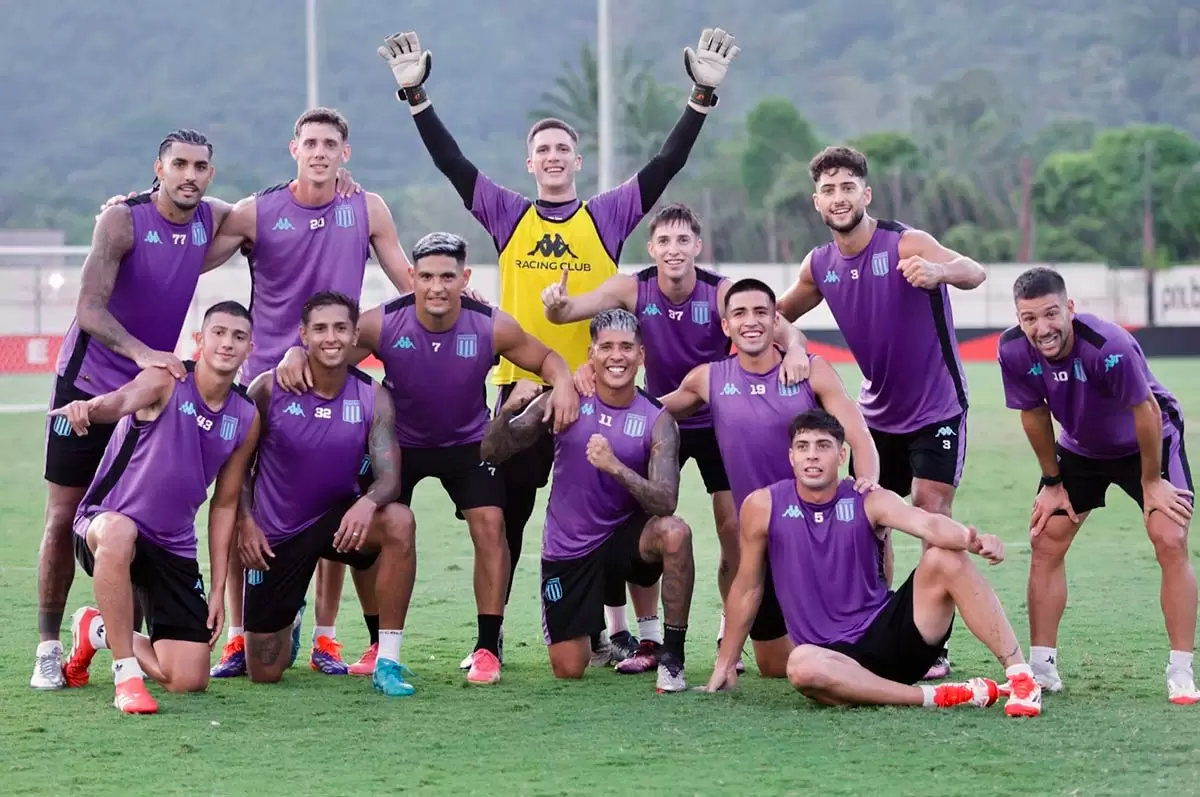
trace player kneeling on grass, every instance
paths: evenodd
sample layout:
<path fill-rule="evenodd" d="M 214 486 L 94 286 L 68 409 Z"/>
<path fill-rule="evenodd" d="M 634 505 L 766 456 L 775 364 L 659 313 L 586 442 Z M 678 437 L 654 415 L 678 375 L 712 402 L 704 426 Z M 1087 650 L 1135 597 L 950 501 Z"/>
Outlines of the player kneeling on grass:
<path fill-rule="evenodd" d="M 658 662 L 658 691 L 684 691 L 684 643 L 695 578 L 690 528 L 674 515 L 679 494 L 679 431 L 675 421 L 656 400 L 637 388 L 635 381 L 644 357 L 636 316 L 624 309 L 602 311 L 591 320 L 589 357 L 596 377 L 595 396 L 580 398 L 579 417 L 554 436 L 554 470 L 543 535 L 541 589 L 545 633 L 552 670 L 558 678 L 581 678 L 591 659 L 591 634 L 603 631 L 606 575 L 640 586 L 654 585 L 661 576 L 665 626 L 663 653 Z M 483 459 L 498 464 L 527 448 L 551 428 L 548 392 L 531 399 L 539 388 L 521 383 L 514 389 L 491 424 L 480 448 Z"/>
<path fill-rule="evenodd" d="M 761 601 L 765 568 L 769 566 L 793 649 L 787 663 L 787 677 L 800 692 L 823 704 L 909 705 L 945 708 L 965 704 L 988 707 L 999 698 L 997 682 L 981 677 L 962 683 L 916 686 L 948 641 L 957 608 L 968 627 L 1005 666 L 1011 690 L 1005 710 L 1009 716 L 1038 716 L 1042 696 L 994 590 L 966 555 L 971 552 L 995 564 L 1003 560 L 1003 544 L 993 535 L 981 535 L 949 518 L 910 506 L 892 491 L 877 489 L 860 495 L 851 479 L 837 479 L 846 457 L 843 426 L 823 409 L 812 409 L 801 414 L 791 423 L 789 457 L 795 477 L 752 492 L 741 507 L 741 561 L 727 601 L 727 630 L 707 692 L 736 687 L 736 662 Z M 915 535 L 929 546 L 903 586 L 891 593 L 882 575 L 879 535 L 887 528 Z"/>
<path fill-rule="evenodd" d="M 221 634 L 224 618 L 223 597 L 239 493 L 258 439 L 259 421 L 255 407 L 233 382 L 251 347 L 250 313 L 237 302 L 224 302 L 209 308 L 203 320 L 200 361 L 185 363 L 187 374 L 178 382 L 166 369 L 149 368 L 120 389 L 49 412 L 67 419 L 76 435 L 86 436 L 90 424 L 117 424 L 95 477 L 76 513 L 74 547 L 76 559 L 93 581 L 98 609 L 84 606 L 73 615 L 73 648 L 63 670 L 67 686 L 80 687 L 89 683 L 88 668 L 98 648 L 112 649 L 116 707 L 126 714 L 152 714 L 159 708 L 142 680 L 146 674 L 170 692 L 200 692 L 207 688 L 210 652 Z M 197 556 L 196 516 L 215 478 L 216 486 L 209 508 L 209 550 L 211 566 L 211 597 L 206 597 Z M 135 595 L 148 622 L 149 636 L 134 633 L 133 616 Z"/>
<path fill-rule="evenodd" d="M 278 386 L 274 370 L 261 374 L 247 390 L 265 421 L 252 486 L 243 497 L 239 548 L 246 571 L 245 622 L 248 676 L 255 683 L 279 682 L 289 662 L 291 627 L 320 559 L 342 562 L 358 569 L 377 568 L 373 581 L 379 609 L 379 646 L 373 674 L 374 688 L 390 696 L 408 696 L 414 691 L 399 660 L 399 650 L 415 575 L 415 523 L 410 509 L 394 502 L 401 490 L 399 446 L 394 435 L 395 414 L 390 392 L 347 363 L 347 355 L 357 340 L 358 304 L 340 293 L 324 292 L 311 296 L 302 309 L 300 336 L 307 353 L 311 384 L 297 395 Z M 367 451 L 375 479 L 363 495 L 359 495 L 359 476 Z"/>

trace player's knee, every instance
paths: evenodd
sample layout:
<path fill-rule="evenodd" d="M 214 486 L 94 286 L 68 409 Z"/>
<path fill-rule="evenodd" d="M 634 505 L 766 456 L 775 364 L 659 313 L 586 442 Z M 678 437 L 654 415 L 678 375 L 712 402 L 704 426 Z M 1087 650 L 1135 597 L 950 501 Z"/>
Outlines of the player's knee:
<path fill-rule="evenodd" d="M 478 547 L 483 547 L 489 549 L 498 549 L 502 546 L 506 548 L 508 543 L 505 533 L 505 526 L 503 512 L 496 507 L 472 512 L 468 522 L 468 527 L 473 543 Z"/>
<path fill-rule="evenodd" d="M 786 666 L 786 675 L 792 686 L 798 690 L 818 690 L 824 687 L 827 683 L 826 669 L 823 665 L 826 658 L 822 649 L 811 645 L 799 645 L 789 655 Z"/>
<path fill-rule="evenodd" d="M 673 516 L 671 517 L 657 518 L 654 522 L 658 533 L 662 541 L 663 555 L 675 554 L 691 548 L 692 540 L 691 528 L 679 517 Z"/>
<path fill-rule="evenodd" d="M 1186 559 L 1188 555 L 1187 538 L 1187 529 L 1176 524 L 1163 517 L 1156 517 L 1159 513 L 1151 513 L 1147 529 L 1148 535 L 1160 562 L 1176 560 L 1181 557 Z"/>
<path fill-rule="evenodd" d="M 173 676 L 161 686 L 169 693 L 178 694 L 204 692 L 208 688 L 209 677 L 207 672 L 196 671 Z"/>
<path fill-rule="evenodd" d="M 47 538 L 68 538 L 73 532 L 73 525 L 76 509 L 72 502 L 56 501 L 47 504 L 44 533 Z"/>
<path fill-rule="evenodd" d="M 1041 532 L 1035 536 L 1031 536 L 1031 566 L 1035 567 L 1039 566 L 1056 565 L 1062 562 L 1069 548 L 1072 537 L 1071 530 L 1072 525 L 1066 516 L 1055 516 L 1050 518 Z"/>
<path fill-rule="evenodd" d="M 131 519 L 111 512 L 94 521 L 88 531 L 88 535 L 97 559 L 117 557 L 133 557 L 138 531 Z"/>
<path fill-rule="evenodd" d="M 550 659 L 551 669 L 555 678 L 566 680 L 577 680 L 582 678 L 587 668 L 588 661 L 574 656 L 557 656 L 551 655 Z"/>
<path fill-rule="evenodd" d="M 923 552 L 919 562 L 919 567 L 943 580 L 955 578 L 966 568 L 971 566 L 968 556 L 967 551 L 954 551 L 941 548 L 931 547 Z"/>
<path fill-rule="evenodd" d="M 386 545 L 412 549 L 415 544 L 415 517 L 409 508 L 399 503 L 391 503 L 379 509 L 377 519 L 382 541 Z"/>

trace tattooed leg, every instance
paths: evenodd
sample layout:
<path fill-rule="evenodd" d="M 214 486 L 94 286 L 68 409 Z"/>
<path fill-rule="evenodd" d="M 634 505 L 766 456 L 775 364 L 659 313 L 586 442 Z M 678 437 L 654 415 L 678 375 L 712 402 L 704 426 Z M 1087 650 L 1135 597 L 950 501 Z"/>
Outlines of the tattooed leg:
<path fill-rule="evenodd" d="M 950 629 L 956 608 L 972 634 L 985 644 L 1005 668 L 1024 663 L 1022 651 L 1002 606 L 992 587 L 966 552 L 932 548 L 924 552 L 913 575 L 913 620 L 925 641 L 932 645 L 942 641 Z"/>
<path fill-rule="evenodd" d="M 640 538 L 639 553 L 643 559 L 650 562 L 662 561 L 661 591 L 664 613 L 664 648 L 667 653 L 675 655 L 682 664 L 684 656 L 684 643 L 693 593 L 695 571 L 693 555 L 691 530 L 683 520 L 677 517 L 656 517 L 648 523 Z"/>
<path fill-rule="evenodd" d="M 290 658 L 291 642 L 291 629 L 289 625 L 277 631 L 269 633 L 253 633 L 248 631 L 245 635 L 247 664 L 248 675 L 251 681 L 257 683 L 274 683 L 280 681 Z"/>
<path fill-rule="evenodd" d="M 49 483 L 45 517 L 45 525 L 38 558 L 38 631 L 40 641 L 59 640 L 62 622 L 75 571 L 72 525 L 77 508 L 85 493 L 86 488 L 70 487 Z"/>

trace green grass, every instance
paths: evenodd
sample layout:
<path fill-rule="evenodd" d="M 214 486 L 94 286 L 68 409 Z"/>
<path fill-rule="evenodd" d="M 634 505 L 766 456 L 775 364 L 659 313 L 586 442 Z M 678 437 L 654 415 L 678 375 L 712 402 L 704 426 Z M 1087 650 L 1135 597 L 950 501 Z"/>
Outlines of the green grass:
<path fill-rule="evenodd" d="M 673 794 L 1059 794 L 1180 794 L 1200 791 L 1197 734 L 1200 711 L 1167 704 L 1163 675 L 1168 650 L 1158 603 L 1158 569 L 1135 504 L 1112 489 L 1109 509 L 1095 512 L 1068 558 L 1071 596 L 1059 643 L 1065 693 L 1047 697 L 1042 718 L 1011 721 L 1000 710 L 828 709 L 809 703 L 783 682 L 758 679 L 752 661 L 736 695 L 656 695 L 652 677 L 591 670 L 581 683 L 558 683 L 551 677 L 540 631 L 536 577 L 542 508 L 531 523 L 507 624 L 504 681 L 495 688 L 468 688 L 456 666 L 475 636 L 470 540 L 435 481 L 417 489 L 418 579 L 404 644 L 404 659 L 419 674 L 417 696 L 389 701 L 374 693 L 365 679 L 331 678 L 297 667 L 277 687 L 251 687 L 245 680 L 213 683 L 206 695 L 160 696 L 161 714 L 147 718 L 124 717 L 112 708 L 107 653 L 98 658 L 91 687 L 57 693 L 35 693 L 27 687 L 35 642 L 35 565 L 43 513 L 42 416 L 0 414 L 0 776 L 4 794 L 100 793 L 211 794 L 383 793 L 601 794 L 640 789 Z M 988 571 L 1023 642 L 1027 643 L 1024 590 L 1028 561 L 1027 522 L 1037 470 L 1014 413 L 1004 410 L 995 366 L 986 363 L 968 368 L 972 399 L 967 466 L 955 513 L 1008 542 L 1008 561 Z M 685 472 L 681 513 L 696 530 L 697 591 L 689 633 L 689 681 L 701 684 L 710 673 L 720 608 L 715 582 L 717 548 L 707 499 L 692 465 Z M 1200 369 L 1195 361 L 1154 362 L 1157 375 L 1180 397 L 1186 412 L 1200 414 Z M 959 623 L 950 647 L 957 675 L 1003 675 L 982 646 Z M 355 657 L 367 641 L 348 580 L 338 634 Z M 0 402 L 43 402 L 49 384 L 45 378 L 0 381 Z M 917 560 L 918 544 L 897 539 L 897 575 L 902 579 Z M 92 601 L 90 580 L 78 574 L 70 608 Z"/>

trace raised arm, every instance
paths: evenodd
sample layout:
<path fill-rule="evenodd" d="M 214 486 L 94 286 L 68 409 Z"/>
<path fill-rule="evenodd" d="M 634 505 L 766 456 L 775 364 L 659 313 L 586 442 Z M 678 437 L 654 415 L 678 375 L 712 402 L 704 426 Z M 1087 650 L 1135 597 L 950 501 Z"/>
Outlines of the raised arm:
<path fill-rule="evenodd" d="M 637 301 L 637 279 L 631 275 L 619 274 L 613 276 L 591 291 L 575 296 L 569 296 L 569 272 L 564 269 L 558 282 L 544 289 L 542 295 L 546 318 L 555 324 L 565 324 L 589 319 L 606 310 L 619 308 L 634 311 Z"/>
<path fill-rule="evenodd" d="M 401 495 L 401 453 L 395 432 L 395 409 L 390 393 L 380 384 L 375 384 L 375 403 L 368 443 L 371 468 L 375 478 L 364 496 L 378 506 L 390 503 Z"/>
<path fill-rule="evenodd" d="M 901 261 L 897 266 L 915 286 L 931 290 L 940 282 L 965 290 L 971 290 L 980 286 L 986 279 L 986 270 L 976 261 L 943 246 L 930 234 L 921 230 L 910 229 L 904 232 L 899 242 L 898 255 Z"/>
<path fill-rule="evenodd" d="M 875 526 L 896 529 L 922 540 L 930 546 L 955 551 L 965 551 L 978 554 L 983 550 L 983 537 L 989 538 L 993 544 L 988 546 L 988 550 L 1000 550 L 1002 559 L 1002 546 L 990 535 L 978 536 L 974 530 L 944 515 L 929 512 L 908 504 L 893 491 L 882 489 L 877 489 L 865 495 L 864 506 L 868 517 Z"/>
<path fill-rule="evenodd" d="M 709 392 L 709 364 L 702 364 L 692 369 L 682 381 L 679 388 L 672 392 L 657 399 L 677 421 L 689 417 L 707 403 Z"/>
<path fill-rule="evenodd" d="M 742 504 L 739 515 L 739 531 L 740 550 L 739 563 L 726 600 L 726 627 L 708 691 L 714 691 L 736 681 L 736 664 L 762 602 L 766 569 L 768 530 L 772 503 L 769 489 L 760 489 L 751 493 Z"/>
<path fill-rule="evenodd" d="M 249 481 L 250 464 L 256 451 L 261 429 L 261 414 L 257 411 L 246 437 L 219 471 L 209 509 L 208 531 L 211 572 L 210 595 L 222 601 L 227 577 L 229 560 L 235 537 L 235 528 L 241 498 Z"/>
<path fill-rule="evenodd" d="M 666 517 L 673 515 L 678 504 L 679 482 L 678 452 L 679 448 L 679 432 L 677 423 L 667 411 L 659 415 L 652 431 L 651 453 L 645 478 L 618 460 L 609 448 L 602 464 L 596 465 L 605 470 L 633 496 L 645 512 L 653 516 Z"/>
<path fill-rule="evenodd" d="M 549 429 L 549 424 L 545 419 L 545 409 L 550 397 L 550 393 L 542 393 L 531 401 L 521 397 L 515 389 L 508 400 L 502 407 L 490 424 L 481 445 L 481 459 L 494 464 L 499 464 L 533 445 L 539 437 Z"/>
<path fill-rule="evenodd" d="M 365 198 L 369 217 L 370 241 L 380 265 L 389 280 L 400 294 L 412 292 L 411 264 L 399 242 L 396 227 L 390 209 L 379 194 L 367 193 Z"/>
<path fill-rule="evenodd" d="M 790 323 L 794 322 L 799 318 L 819 305 L 823 299 L 820 289 L 813 277 L 811 267 L 811 251 L 803 260 L 796 282 L 778 299 L 777 308 L 780 315 Z"/>
<path fill-rule="evenodd" d="M 872 436 L 859 408 L 847 392 L 843 383 L 833 366 L 822 357 L 815 356 L 811 358 L 810 384 L 814 394 L 825 410 L 835 417 L 845 430 L 846 440 L 850 445 L 854 460 L 856 477 L 877 483 L 880 475 L 879 455 Z"/>
<path fill-rule="evenodd" d="M 256 214 L 256 197 L 250 196 L 244 198 L 231 207 L 219 226 L 216 226 L 216 232 L 207 252 L 203 268 L 207 272 L 225 263 L 243 247 L 253 245 L 255 241 Z"/>

